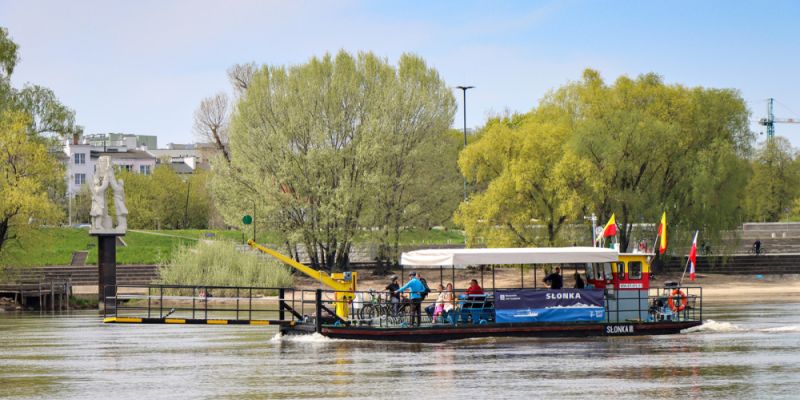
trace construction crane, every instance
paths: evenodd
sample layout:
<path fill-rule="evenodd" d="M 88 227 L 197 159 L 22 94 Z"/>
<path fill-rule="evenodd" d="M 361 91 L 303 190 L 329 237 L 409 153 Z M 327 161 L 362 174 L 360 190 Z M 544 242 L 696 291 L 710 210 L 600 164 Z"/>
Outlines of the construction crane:
<path fill-rule="evenodd" d="M 774 136 L 775 131 L 774 124 L 777 123 L 800 123 L 800 119 L 790 118 L 775 118 L 773 111 L 773 107 L 774 99 L 769 97 L 767 104 L 767 118 L 763 118 L 759 120 L 759 124 L 767 127 L 767 136 L 769 140 Z"/>

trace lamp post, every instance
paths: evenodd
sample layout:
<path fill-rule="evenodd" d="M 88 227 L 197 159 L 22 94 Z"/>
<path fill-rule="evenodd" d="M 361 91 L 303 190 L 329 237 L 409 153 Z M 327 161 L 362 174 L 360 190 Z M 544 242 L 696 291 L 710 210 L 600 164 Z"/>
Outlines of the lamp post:
<path fill-rule="evenodd" d="M 463 96 L 463 123 L 464 141 L 464 145 L 466 149 L 467 143 L 467 139 L 466 116 L 466 91 L 470 89 L 474 88 L 474 86 L 458 86 L 455 88 L 462 90 Z M 465 175 L 463 184 L 464 190 L 464 201 L 467 202 L 467 181 Z"/>

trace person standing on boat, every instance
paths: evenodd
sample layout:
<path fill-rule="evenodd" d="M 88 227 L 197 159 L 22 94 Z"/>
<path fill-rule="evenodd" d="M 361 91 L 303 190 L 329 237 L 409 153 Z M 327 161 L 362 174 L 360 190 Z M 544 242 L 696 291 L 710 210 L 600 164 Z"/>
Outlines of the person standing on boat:
<path fill-rule="evenodd" d="M 585 288 L 585 284 L 583 280 L 578 272 L 575 272 L 574 279 L 575 277 L 575 283 L 574 288 L 582 289 Z"/>
<path fill-rule="evenodd" d="M 561 289 L 563 286 L 563 279 L 560 273 L 560 267 L 556 267 L 554 272 L 550 274 L 544 278 L 543 282 L 550 285 L 550 289 Z"/>
<path fill-rule="evenodd" d="M 385 290 L 389 292 L 390 301 L 392 305 L 392 313 L 396 316 L 399 308 L 400 300 L 400 294 L 398 291 L 399 287 L 398 281 L 399 277 L 397 275 L 393 275 L 390 279 L 391 279 L 390 284 L 386 286 Z"/>
<path fill-rule="evenodd" d="M 398 293 L 402 293 L 406 290 L 410 291 L 409 297 L 411 301 L 411 326 L 415 326 L 415 320 L 418 327 L 421 323 L 421 310 L 422 294 L 426 289 L 423 283 L 417 278 L 417 274 L 414 272 L 409 273 L 409 281 L 397 290 Z"/>

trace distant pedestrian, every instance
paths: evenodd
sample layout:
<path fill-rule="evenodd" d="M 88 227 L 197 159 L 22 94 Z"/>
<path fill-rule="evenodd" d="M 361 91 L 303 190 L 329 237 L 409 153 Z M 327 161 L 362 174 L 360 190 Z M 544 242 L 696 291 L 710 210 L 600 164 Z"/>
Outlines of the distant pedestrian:
<path fill-rule="evenodd" d="M 762 254 L 761 253 L 762 242 L 758 239 L 757 238 L 753 245 L 753 249 L 755 254 L 758 255 Z"/>
<path fill-rule="evenodd" d="M 550 274 L 544 278 L 543 282 L 550 285 L 550 289 L 561 289 L 563 286 L 563 279 L 560 273 L 560 267 L 556 267 L 554 272 Z"/>

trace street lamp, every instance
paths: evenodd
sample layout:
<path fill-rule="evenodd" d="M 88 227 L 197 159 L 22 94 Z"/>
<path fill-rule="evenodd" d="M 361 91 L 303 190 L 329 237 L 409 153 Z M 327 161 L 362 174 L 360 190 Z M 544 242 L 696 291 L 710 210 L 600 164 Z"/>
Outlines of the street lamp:
<path fill-rule="evenodd" d="M 463 123 L 464 141 L 464 145 L 466 149 L 467 143 L 467 139 L 466 116 L 466 91 L 470 89 L 474 88 L 474 86 L 458 86 L 455 88 L 462 90 L 463 96 Z M 463 184 L 464 188 L 464 201 L 467 202 L 467 183 L 466 176 L 464 176 L 464 180 Z"/>

